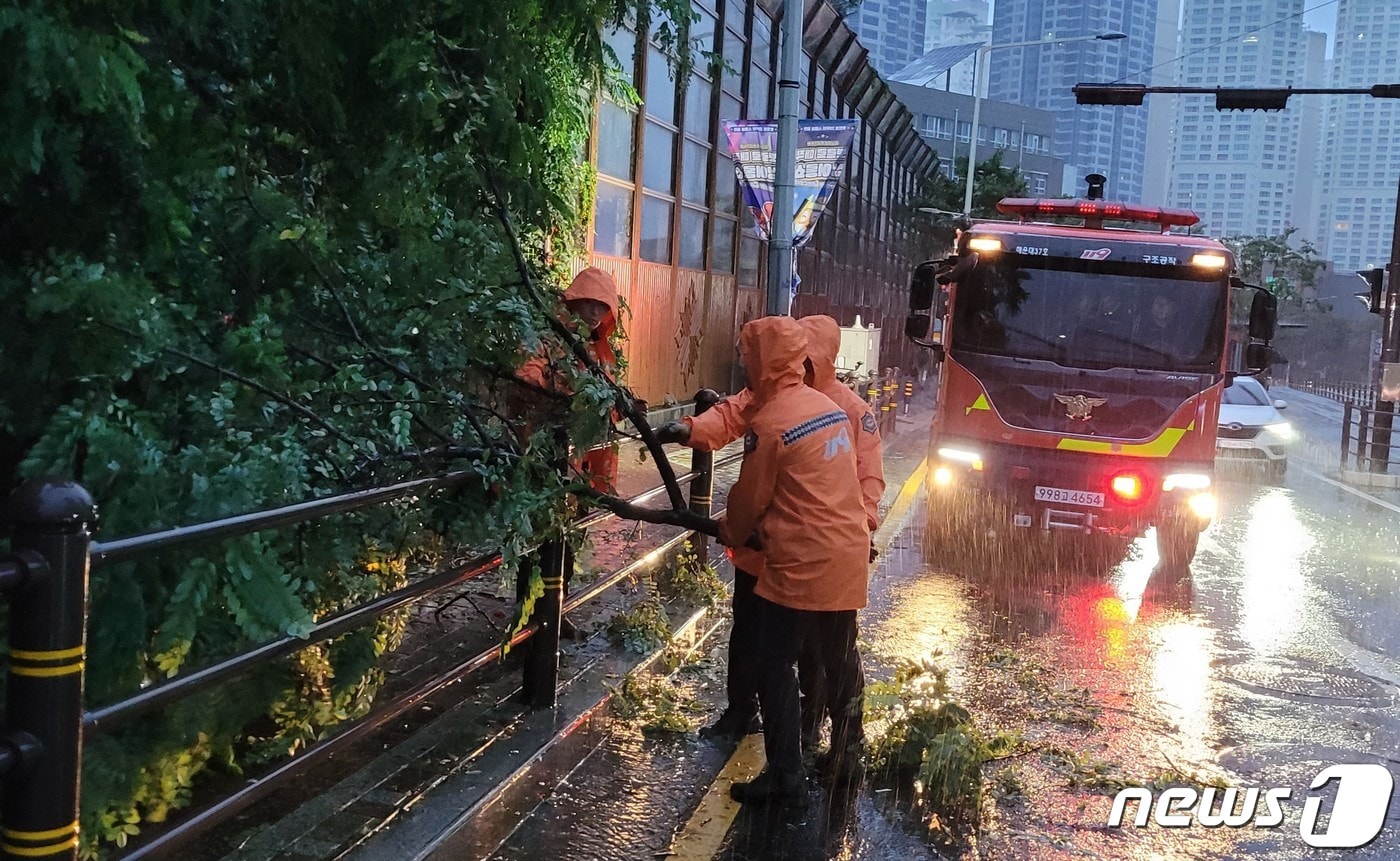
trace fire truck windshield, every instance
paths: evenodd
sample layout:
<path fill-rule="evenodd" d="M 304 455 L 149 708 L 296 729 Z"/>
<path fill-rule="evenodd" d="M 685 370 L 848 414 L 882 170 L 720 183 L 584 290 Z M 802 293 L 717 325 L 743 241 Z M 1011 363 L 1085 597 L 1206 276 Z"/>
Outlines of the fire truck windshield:
<path fill-rule="evenodd" d="M 1056 362 L 1064 366 L 1090 368 L 1124 367 L 1180 371 L 1209 372 L 1219 370 L 1226 331 L 1227 282 L 1222 274 L 1185 266 L 1158 266 L 1052 258 L 992 257 L 984 255 L 980 263 L 958 283 L 953 318 L 951 349 Z"/>

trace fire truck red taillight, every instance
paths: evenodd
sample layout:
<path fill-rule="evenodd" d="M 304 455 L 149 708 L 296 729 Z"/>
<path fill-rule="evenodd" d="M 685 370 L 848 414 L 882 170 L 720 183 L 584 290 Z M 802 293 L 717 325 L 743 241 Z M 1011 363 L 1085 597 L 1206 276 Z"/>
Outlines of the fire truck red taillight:
<path fill-rule="evenodd" d="M 1135 472 L 1121 472 L 1116 474 L 1111 478 L 1109 486 L 1111 492 L 1117 501 L 1124 503 L 1135 503 L 1141 501 L 1144 495 L 1146 486 L 1142 476 Z"/>

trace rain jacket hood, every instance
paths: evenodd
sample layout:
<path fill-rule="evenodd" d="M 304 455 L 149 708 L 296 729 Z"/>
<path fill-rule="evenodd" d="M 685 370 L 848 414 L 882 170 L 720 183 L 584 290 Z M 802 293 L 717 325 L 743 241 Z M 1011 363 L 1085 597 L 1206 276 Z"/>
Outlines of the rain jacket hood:
<path fill-rule="evenodd" d="M 595 334 L 595 338 L 606 341 L 612 337 L 617 330 L 618 297 L 616 283 L 610 274 L 598 267 L 588 267 L 581 271 L 573 280 L 562 296 L 564 302 L 587 299 L 597 301 L 606 305 L 609 311 Z"/>
<path fill-rule="evenodd" d="M 829 385 L 837 380 L 835 362 L 840 350 L 840 328 L 835 319 L 825 315 L 815 315 L 802 318 L 798 321 L 806 333 L 807 343 L 807 359 L 811 362 L 813 369 L 812 387 L 824 392 Z"/>
<path fill-rule="evenodd" d="M 793 318 L 782 316 L 773 316 L 752 321 L 742 326 L 740 338 L 740 349 L 749 378 L 750 387 L 760 399 L 770 398 L 783 389 L 803 385 L 804 373 L 803 363 L 807 353 L 807 342 L 804 328 Z"/>

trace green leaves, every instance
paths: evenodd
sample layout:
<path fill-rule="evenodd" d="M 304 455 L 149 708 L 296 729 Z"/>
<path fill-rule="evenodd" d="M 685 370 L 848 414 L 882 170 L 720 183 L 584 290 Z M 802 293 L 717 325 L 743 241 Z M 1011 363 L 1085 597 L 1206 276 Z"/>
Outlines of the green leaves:
<path fill-rule="evenodd" d="M 521 275 L 493 205 L 510 207 L 535 281 L 559 289 L 582 246 L 593 175 L 582 159 L 604 58 L 599 25 L 637 10 L 639 0 L 508 0 L 484 15 L 470 3 L 382 2 L 310 9 L 258 0 L 159 6 L 55 2 L 0 8 L 0 52 L 12 71 L 0 85 L 0 226 L 0 345 L 0 476 L 76 476 L 100 503 L 102 539 L 189 524 L 456 468 L 476 469 L 482 481 L 455 494 L 93 569 L 89 704 L 104 704 L 278 636 L 304 636 L 316 621 L 380 594 L 456 555 L 500 544 L 510 564 L 568 517 L 551 423 L 562 423 L 580 445 L 602 439 L 614 392 L 601 381 L 569 371 L 572 398 L 551 415 L 523 405 L 511 374 L 529 356 L 559 345 L 521 287 Z M 117 842 L 180 805 L 210 762 L 232 769 L 295 750 L 373 703 L 380 678 L 375 659 L 403 636 L 401 615 L 248 678 L 222 700 L 186 704 L 92 745 L 84 793 L 84 840 Z M 689 3 L 666 0 L 653 17 L 680 52 Z M 513 458 L 463 459 L 464 448 L 520 449 Z M 275 728 L 250 739 L 256 718 Z"/>

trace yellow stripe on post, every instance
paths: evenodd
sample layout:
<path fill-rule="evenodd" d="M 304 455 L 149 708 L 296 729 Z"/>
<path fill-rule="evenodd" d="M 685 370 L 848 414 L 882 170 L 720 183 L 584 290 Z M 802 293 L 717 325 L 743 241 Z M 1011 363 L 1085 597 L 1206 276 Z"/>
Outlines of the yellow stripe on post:
<path fill-rule="evenodd" d="M 81 657 L 85 654 L 85 646 L 79 646 L 74 648 L 50 651 L 36 651 L 13 649 L 9 650 L 9 655 L 13 658 L 30 661 L 45 661 L 62 660 Z"/>
<path fill-rule="evenodd" d="M 51 678 L 80 673 L 84 667 L 84 661 L 78 661 L 71 664 L 51 667 L 32 667 L 21 665 L 11 664 L 10 672 L 18 676 L 37 678 Z"/>
<path fill-rule="evenodd" d="M 79 832 L 79 823 L 75 821 L 69 825 L 46 831 L 20 831 L 7 828 L 0 829 L 0 835 L 7 839 L 32 842 L 38 842 L 54 840 L 65 838 L 75 835 Z"/>
<path fill-rule="evenodd" d="M 40 858 L 66 853 L 78 846 L 78 838 L 76 835 L 60 843 L 43 847 L 22 847 L 0 842 L 0 852 L 14 856 Z"/>

